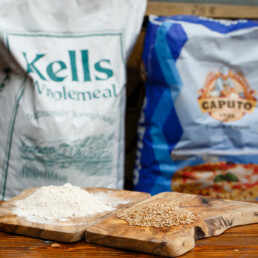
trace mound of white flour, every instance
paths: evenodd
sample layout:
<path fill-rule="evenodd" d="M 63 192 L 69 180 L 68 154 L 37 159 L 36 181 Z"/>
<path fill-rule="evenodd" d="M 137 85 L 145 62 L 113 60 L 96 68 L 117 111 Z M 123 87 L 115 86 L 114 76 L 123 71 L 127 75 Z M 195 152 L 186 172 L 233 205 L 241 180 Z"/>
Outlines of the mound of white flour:
<path fill-rule="evenodd" d="M 73 186 L 68 183 L 61 186 L 46 186 L 42 187 L 37 190 L 32 194 L 26 198 L 15 202 L 15 207 L 13 211 L 16 214 L 21 217 L 25 217 L 28 219 L 34 218 L 38 218 L 54 220 L 64 220 L 68 218 L 75 217 L 85 217 L 96 214 L 101 212 L 113 210 L 114 208 L 105 204 L 101 200 L 96 198 L 91 194 L 77 186 Z"/>

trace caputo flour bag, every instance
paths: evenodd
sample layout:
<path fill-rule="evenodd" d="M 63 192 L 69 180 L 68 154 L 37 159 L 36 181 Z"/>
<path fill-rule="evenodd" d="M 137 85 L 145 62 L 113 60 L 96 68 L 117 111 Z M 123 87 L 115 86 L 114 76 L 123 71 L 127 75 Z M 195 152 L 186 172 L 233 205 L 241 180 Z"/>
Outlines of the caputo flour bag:
<path fill-rule="evenodd" d="M 144 191 L 154 194 L 164 191 L 172 191 L 238 200 L 258 200 L 258 113 L 257 104 L 258 82 L 258 21 L 244 20 L 229 21 L 223 20 L 216 20 L 191 16 L 155 17 L 150 18 L 147 30 L 143 55 L 143 66 L 146 78 L 146 96 L 139 125 L 139 137 L 135 171 L 134 176 L 135 190 Z"/>
<path fill-rule="evenodd" d="M 146 0 L 75 0 L 52 1 L 48 0 L 1 0 L 0 5 L 0 121 L 0 194 L 3 200 L 18 194 L 25 188 L 52 184 L 59 185 L 69 182 L 75 185 L 116 188 L 123 188 L 124 147 L 124 112 L 125 106 L 126 60 L 140 31 L 146 6 Z"/>

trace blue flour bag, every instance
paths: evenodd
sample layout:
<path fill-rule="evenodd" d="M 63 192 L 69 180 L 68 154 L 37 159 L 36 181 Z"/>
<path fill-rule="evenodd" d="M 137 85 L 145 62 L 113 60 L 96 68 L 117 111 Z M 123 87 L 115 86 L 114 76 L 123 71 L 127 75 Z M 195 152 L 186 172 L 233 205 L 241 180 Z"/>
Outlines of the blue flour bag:
<path fill-rule="evenodd" d="M 135 190 L 148 192 L 154 194 L 165 191 L 173 191 L 236 200 L 258 200 L 258 114 L 257 103 L 258 83 L 258 21 L 246 20 L 238 20 L 234 21 L 209 19 L 204 17 L 188 16 L 157 17 L 151 15 L 147 29 L 143 54 L 143 68 L 145 76 L 146 94 L 138 129 L 138 143 L 134 176 Z"/>

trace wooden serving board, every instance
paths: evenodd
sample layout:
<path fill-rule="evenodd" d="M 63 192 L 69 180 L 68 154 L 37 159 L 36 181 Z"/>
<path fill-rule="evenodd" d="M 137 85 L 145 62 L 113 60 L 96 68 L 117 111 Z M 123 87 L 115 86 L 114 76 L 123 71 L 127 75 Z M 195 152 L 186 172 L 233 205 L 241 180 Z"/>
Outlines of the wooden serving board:
<path fill-rule="evenodd" d="M 34 222 L 18 216 L 12 213 L 12 210 L 14 206 L 14 201 L 23 199 L 32 194 L 37 188 L 31 188 L 24 191 L 18 196 L 6 201 L 0 208 L 0 231 L 3 231 L 28 236 L 63 242 L 75 242 L 84 239 L 85 231 L 87 227 L 99 221 L 112 215 L 119 209 L 129 207 L 149 197 L 150 195 L 146 193 L 112 189 L 102 188 L 90 188 L 83 188 L 93 194 L 104 194 L 107 202 L 113 202 L 118 203 L 115 210 L 97 214 L 93 216 L 80 218 L 74 218 L 67 221 L 56 221 L 45 223 L 45 221 L 39 222 Z"/>
<path fill-rule="evenodd" d="M 198 219 L 193 224 L 187 225 L 174 226 L 159 228 L 135 226 L 131 226 L 125 221 L 118 218 L 115 214 L 87 228 L 85 236 L 86 242 L 108 246 L 129 249 L 159 255 L 175 257 L 183 254 L 195 247 L 195 241 L 202 238 L 210 237 L 220 235 L 227 229 L 236 226 L 254 223 L 258 223 L 258 205 L 253 203 L 226 200 L 211 198 L 195 195 L 172 192 L 166 192 L 154 196 L 135 205 L 157 201 L 161 203 L 173 203 L 181 208 L 185 208 L 199 215 Z"/>

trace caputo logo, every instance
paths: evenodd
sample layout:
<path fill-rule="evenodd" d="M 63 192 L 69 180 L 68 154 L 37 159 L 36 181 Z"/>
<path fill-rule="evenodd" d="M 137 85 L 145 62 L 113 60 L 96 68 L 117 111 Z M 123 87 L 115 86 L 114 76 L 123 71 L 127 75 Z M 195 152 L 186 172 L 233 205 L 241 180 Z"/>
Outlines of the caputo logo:
<path fill-rule="evenodd" d="M 249 84 L 246 79 L 242 73 L 236 73 L 226 67 L 222 67 L 219 71 L 215 72 L 210 72 L 207 76 L 203 88 L 198 91 L 199 95 L 198 100 L 199 105 L 203 113 L 208 113 L 212 117 L 217 120 L 227 122 L 239 120 L 241 118 L 247 113 L 252 113 L 256 105 L 256 97 L 255 99 L 256 92 L 251 89 Z"/>
<path fill-rule="evenodd" d="M 68 50 L 66 54 L 66 59 L 68 62 L 61 60 L 54 60 L 48 64 L 46 61 L 46 54 L 36 54 L 32 56 L 27 54 L 26 52 L 21 52 L 25 59 L 27 69 L 27 73 L 33 73 L 37 75 L 40 80 L 47 81 L 62 82 L 66 80 L 77 82 L 85 82 L 106 80 L 113 76 L 113 71 L 111 68 L 111 61 L 108 59 L 103 59 L 99 60 L 93 64 L 93 68 L 90 67 L 89 53 L 90 52 L 86 49 L 78 51 L 72 50 Z M 79 64 L 83 74 L 80 76 L 78 72 Z"/>

